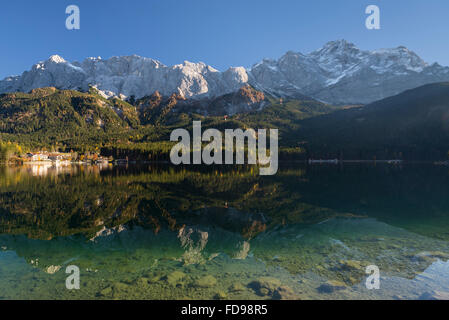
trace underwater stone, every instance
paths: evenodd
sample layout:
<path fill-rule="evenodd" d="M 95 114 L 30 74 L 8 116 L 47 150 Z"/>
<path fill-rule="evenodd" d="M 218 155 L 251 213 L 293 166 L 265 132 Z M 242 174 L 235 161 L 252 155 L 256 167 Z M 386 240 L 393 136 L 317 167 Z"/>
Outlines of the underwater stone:
<path fill-rule="evenodd" d="M 256 293 L 262 296 L 270 296 L 274 294 L 275 290 L 279 288 L 281 285 L 281 283 L 279 279 L 268 277 L 262 277 L 250 283 L 248 286 L 256 291 Z"/>
<path fill-rule="evenodd" d="M 353 277 L 349 277 L 348 280 L 348 282 L 352 285 L 353 285 L 357 284 L 361 281 Z"/>
<path fill-rule="evenodd" d="M 351 270 L 362 270 L 363 268 L 360 262 L 361 261 L 351 260 L 341 260 L 340 263 L 342 265 L 342 269 Z"/>
<path fill-rule="evenodd" d="M 232 292 L 238 292 L 245 291 L 245 287 L 240 283 L 238 282 L 233 284 L 229 287 L 229 291 Z"/>
<path fill-rule="evenodd" d="M 112 284 L 114 285 L 113 286 L 114 290 L 120 291 L 124 291 L 128 289 L 129 287 L 130 286 L 126 284 L 121 282 L 116 282 Z"/>
<path fill-rule="evenodd" d="M 208 275 L 198 279 L 194 282 L 194 286 L 197 287 L 203 288 L 207 288 L 215 286 L 217 283 L 217 279 L 214 277 L 210 275 Z"/>
<path fill-rule="evenodd" d="M 112 287 L 108 286 L 110 287 L 108 287 L 100 291 L 98 295 L 103 296 L 109 296 L 111 295 L 113 290 L 112 291 Z"/>
<path fill-rule="evenodd" d="M 273 295 L 273 299 L 280 300 L 300 300 L 299 296 L 295 294 L 293 290 L 290 287 L 286 286 L 282 286 L 277 289 L 276 290 Z"/>
<path fill-rule="evenodd" d="M 149 279 L 145 277 L 140 277 L 142 278 L 139 278 L 136 280 L 136 284 L 140 286 L 147 286 L 149 282 Z"/>
<path fill-rule="evenodd" d="M 449 292 L 435 291 L 431 292 L 427 292 L 420 296 L 419 299 L 422 300 L 449 300 Z"/>
<path fill-rule="evenodd" d="M 182 272 L 178 271 L 174 271 L 165 278 L 170 285 L 175 286 L 178 284 L 180 284 L 181 280 L 185 278 L 186 276 L 186 274 Z"/>
<path fill-rule="evenodd" d="M 434 257 L 438 258 L 442 260 L 449 260 L 449 254 L 447 253 L 446 253 L 439 251 L 433 251 L 428 253 Z"/>
<path fill-rule="evenodd" d="M 56 266 L 52 265 L 48 267 L 45 270 L 46 273 L 50 274 L 54 274 L 60 270 L 61 268 L 61 266 Z"/>
<path fill-rule="evenodd" d="M 262 296 L 269 296 L 271 292 L 266 288 L 259 288 L 258 294 Z"/>
<path fill-rule="evenodd" d="M 214 298 L 218 300 L 223 300 L 227 299 L 227 294 L 225 292 L 221 291 L 220 291 L 218 292 L 217 292 Z"/>
<path fill-rule="evenodd" d="M 434 261 L 438 259 L 447 261 L 448 259 L 449 261 L 449 254 L 443 252 L 437 251 L 432 251 L 430 252 L 422 252 L 416 255 L 417 258 L 424 261 Z"/>
<path fill-rule="evenodd" d="M 346 287 L 345 283 L 342 282 L 337 280 L 329 280 L 324 284 L 319 287 L 318 290 L 319 291 L 323 293 L 333 293 L 333 292 L 346 289 Z"/>

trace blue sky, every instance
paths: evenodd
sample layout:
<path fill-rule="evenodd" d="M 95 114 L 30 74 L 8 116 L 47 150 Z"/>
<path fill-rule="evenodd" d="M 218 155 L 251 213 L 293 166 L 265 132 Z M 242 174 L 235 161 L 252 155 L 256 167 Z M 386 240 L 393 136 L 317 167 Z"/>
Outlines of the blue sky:
<path fill-rule="evenodd" d="M 360 49 L 374 49 L 404 45 L 422 56 L 426 61 L 449 65 L 449 1 L 445 0 L 298 0 L 131 0 L 124 1 L 106 0 L 15 0 L 2 2 L 0 8 L 0 37 L 2 45 L 0 52 L 0 78 L 13 74 L 20 74 L 36 62 L 47 59 L 51 54 L 59 54 L 69 61 L 80 60 L 90 56 L 99 56 L 106 58 L 117 55 L 136 54 L 157 59 L 168 65 L 181 63 L 185 60 L 206 62 L 220 70 L 233 66 L 250 66 L 265 57 L 277 58 L 289 50 L 307 53 L 320 47 L 329 40 L 344 39 L 355 43 Z M 379 5 L 381 12 L 381 30 L 366 30 L 365 25 L 365 7 L 371 4 Z M 65 28 L 65 8 L 72 4 L 78 5 L 81 12 L 81 30 L 70 31 Z"/>

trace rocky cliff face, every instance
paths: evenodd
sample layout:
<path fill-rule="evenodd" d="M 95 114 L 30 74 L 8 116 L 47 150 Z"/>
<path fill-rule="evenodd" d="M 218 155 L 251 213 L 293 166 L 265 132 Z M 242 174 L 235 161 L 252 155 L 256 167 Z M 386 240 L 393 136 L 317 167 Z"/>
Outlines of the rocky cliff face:
<path fill-rule="evenodd" d="M 142 115 L 142 120 L 144 123 L 158 121 L 154 119 L 162 118 L 168 113 L 174 111 L 178 113 L 195 113 L 212 116 L 230 115 L 252 111 L 261 110 L 269 103 L 265 96 L 262 92 L 256 90 L 249 85 L 245 85 L 235 92 L 227 94 L 214 98 L 207 98 L 195 100 L 184 98 L 178 94 L 173 94 L 169 96 L 163 96 L 157 91 L 151 95 L 137 100 L 136 104 L 138 109 Z"/>

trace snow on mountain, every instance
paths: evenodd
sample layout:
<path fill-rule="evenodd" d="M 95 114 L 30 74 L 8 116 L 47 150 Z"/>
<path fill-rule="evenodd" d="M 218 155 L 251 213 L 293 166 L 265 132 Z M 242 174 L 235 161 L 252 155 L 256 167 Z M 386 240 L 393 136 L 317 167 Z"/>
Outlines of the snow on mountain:
<path fill-rule="evenodd" d="M 156 60 L 135 56 L 113 57 L 107 60 L 99 58 L 88 58 L 81 63 L 75 62 L 71 63 L 66 61 L 60 56 L 54 55 L 47 60 L 34 65 L 30 71 L 24 72 L 22 76 L 10 77 L 0 82 L 0 93 L 18 91 L 27 92 L 36 88 L 52 86 L 61 89 L 87 90 L 90 85 L 94 86 L 106 97 L 118 96 L 123 97 L 128 97 L 133 95 L 137 98 L 153 94 L 156 90 L 165 95 L 176 93 L 188 98 L 213 97 L 237 91 L 248 82 L 248 76 L 244 68 L 232 68 L 222 73 L 203 63 L 193 63 L 186 61 L 182 64 L 169 67 Z"/>
<path fill-rule="evenodd" d="M 413 52 L 402 46 L 396 48 L 371 51 L 365 51 L 358 49 L 355 45 L 344 40 L 329 42 L 321 48 L 306 55 L 294 52 L 288 52 L 278 60 L 265 60 L 253 66 L 249 71 L 252 83 L 258 84 L 258 88 L 273 94 L 294 96 L 297 92 L 326 102 L 337 104 L 349 104 L 368 103 L 429 83 L 449 80 L 449 68 L 434 64 L 430 66 Z"/>
<path fill-rule="evenodd" d="M 329 42 L 319 49 L 308 54 L 290 51 L 277 60 L 265 59 L 248 70 L 242 67 L 231 68 L 223 73 L 203 63 L 194 63 L 186 61 L 181 65 L 167 66 L 156 60 L 137 56 L 112 57 L 106 60 L 99 58 L 89 58 L 80 63 L 76 62 L 71 63 L 56 55 L 35 65 L 20 76 L 9 77 L 0 82 L 0 93 L 19 91 L 27 92 L 35 88 L 51 86 L 61 89 L 87 90 L 90 85 L 94 86 L 106 97 L 116 96 L 125 98 L 133 95 L 137 98 L 150 95 L 157 91 L 164 95 L 178 94 L 187 99 L 213 98 L 236 92 L 248 83 L 258 90 L 277 96 L 302 97 L 307 96 L 326 102 L 336 104 L 350 104 L 369 103 L 428 83 L 449 81 L 449 68 L 437 64 L 429 65 L 413 52 L 402 46 L 396 48 L 367 51 L 358 49 L 355 45 L 344 40 Z"/>

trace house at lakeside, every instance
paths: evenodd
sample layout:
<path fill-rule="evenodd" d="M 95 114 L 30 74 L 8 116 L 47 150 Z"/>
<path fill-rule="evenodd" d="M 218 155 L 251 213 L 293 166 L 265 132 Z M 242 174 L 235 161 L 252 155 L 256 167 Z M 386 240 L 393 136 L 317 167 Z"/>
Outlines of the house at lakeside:
<path fill-rule="evenodd" d="M 27 153 L 26 158 L 27 161 L 37 162 L 40 161 L 49 161 L 49 158 L 47 153 L 39 152 L 41 153 Z"/>
<path fill-rule="evenodd" d="M 45 151 L 43 152 L 31 153 L 27 153 L 25 157 L 27 161 L 34 162 L 42 162 L 40 161 L 47 162 L 70 161 L 71 159 L 71 154 L 69 153 L 49 153 Z"/>

